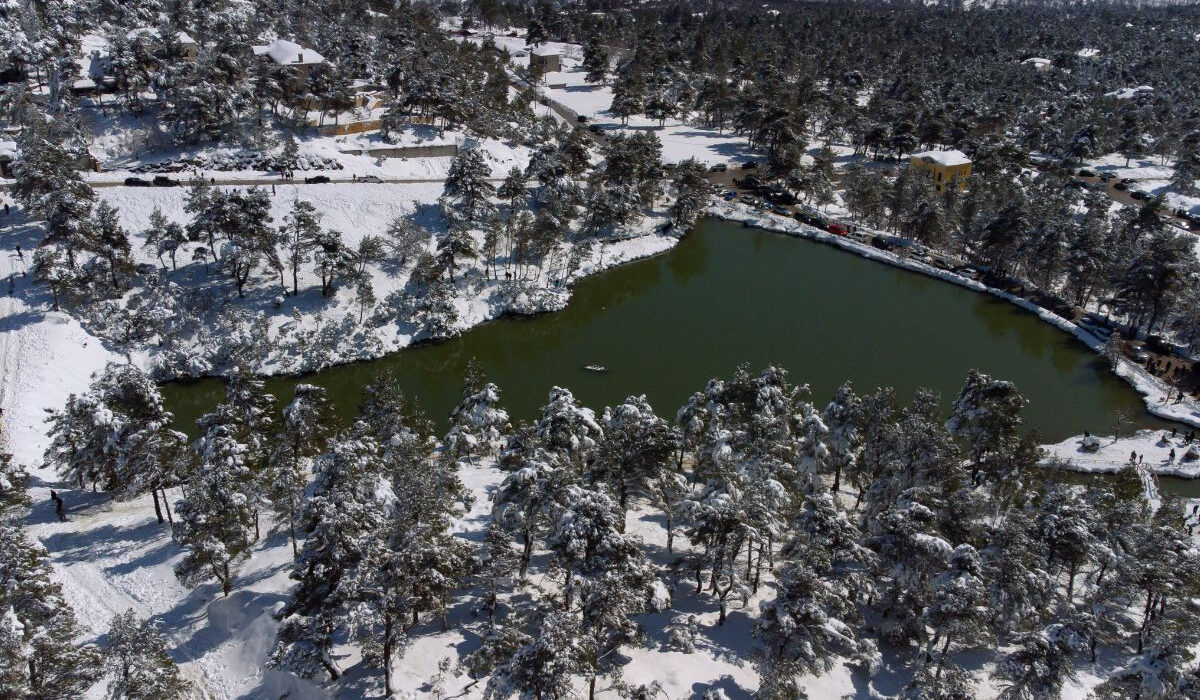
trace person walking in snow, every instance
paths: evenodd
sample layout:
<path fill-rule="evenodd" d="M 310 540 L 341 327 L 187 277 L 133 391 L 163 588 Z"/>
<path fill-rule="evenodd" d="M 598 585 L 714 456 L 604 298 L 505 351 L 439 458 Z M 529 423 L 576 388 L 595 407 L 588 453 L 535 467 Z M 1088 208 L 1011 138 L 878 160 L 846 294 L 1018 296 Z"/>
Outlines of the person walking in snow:
<path fill-rule="evenodd" d="M 53 490 L 50 491 L 50 496 L 55 505 L 55 511 L 60 522 L 65 522 L 67 521 L 63 499 Z"/>
<path fill-rule="evenodd" d="M 1169 453 L 1169 462 L 1174 463 L 1176 458 L 1176 451 L 1173 447 Z"/>

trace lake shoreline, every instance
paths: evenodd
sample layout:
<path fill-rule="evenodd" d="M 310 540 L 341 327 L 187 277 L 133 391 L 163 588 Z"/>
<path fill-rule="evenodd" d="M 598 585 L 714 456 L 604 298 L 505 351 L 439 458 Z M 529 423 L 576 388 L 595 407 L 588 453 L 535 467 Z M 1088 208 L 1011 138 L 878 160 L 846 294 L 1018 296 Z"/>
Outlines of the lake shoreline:
<path fill-rule="evenodd" d="M 871 260 L 954 284 L 977 292 L 986 293 L 1009 302 L 1015 306 L 1035 315 L 1041 320 L 1076 338 L 1096 354 L 1101 354 L 1104 345 L 1103 341 L 1070 321 L 1025 299 L 947 270 L 896 255 L 844 236 L 838 236 L 797 221 L 755 211 L 737 203 L 723 203 L 706 208 L 705 215 L 772 233 L 778 233 L 826 244 Z M 1169 403 L 1166 391 L 1153 376 L 1123 357 L 1112 373 L 1129 383 L 1142 397 L 1146 412 L 1159 418 L 1200 429 L 1200 407 L 1193 404 L 1190 400 L 1182 403 Z"/>

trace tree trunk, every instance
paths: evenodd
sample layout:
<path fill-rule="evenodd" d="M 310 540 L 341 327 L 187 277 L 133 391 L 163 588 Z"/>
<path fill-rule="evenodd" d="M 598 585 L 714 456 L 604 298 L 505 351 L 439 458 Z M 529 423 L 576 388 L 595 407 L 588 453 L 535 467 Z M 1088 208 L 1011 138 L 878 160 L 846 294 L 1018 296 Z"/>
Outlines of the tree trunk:
<path fill-rule="evenodd" d="M 944 666 L 951 640 L 951 635 L 947 634 L 943 645 L 940 657 L 938 663 L 935 678 L 939 679 Z"/>
<path fill-rule="evenodd" d="M 392 632 L 393 622 L 390 614 L 384 614 L 384 623 L 383 655 L 382 662 L 384 674 L 385 688 L 385 696 L 390 698 L 392 695 L 391 680 L 391 670 L 390 666 L 392 651 Z"/>
<path fill-rule="evenodd" d="M 155 512 L 158 524 L 162 524 L 164 522 L 164 518 L 160 506 L 157 490 L 157 488 L 152 488 L 152 495 Z"/>
<path fill-rule="evenodd" d="M 173 525 L 173 517 L 172 512 L 170 508 L 168 495 L 165 487 L 162 487 L 162 492 L 163 506 L 167 516 L 168 522 Z"/>

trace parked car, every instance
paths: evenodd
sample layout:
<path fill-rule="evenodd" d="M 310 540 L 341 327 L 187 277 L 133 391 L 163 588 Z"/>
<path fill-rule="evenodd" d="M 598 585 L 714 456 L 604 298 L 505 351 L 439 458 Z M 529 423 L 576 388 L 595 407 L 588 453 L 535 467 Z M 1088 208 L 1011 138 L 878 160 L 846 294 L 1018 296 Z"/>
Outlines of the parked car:
<path fill-rule="evenodd" d="M 577 123 L 584 124 L 590 121 L 586 115 L 577 115 L 576 119 Z"/>
<path fill-rule="evenodd" d="M 1115 184 L 1114 183 L 1113 188 L 1118 191 L 1128 191 L 1128 185 L 1123 182 L 1119 182 Z"/>
<path fill-rule="evenodd" d="M 135 187 L 149 187 L 152 183 L 141 178 L 135 177 L 129 177 L 124 180 L 124 186 Z"/>
<path fill-rule="evenodd" d="M 1116 174 L 1110 171 L 1105 171 L 1107 172 L 1100 173 L 1099 178 L 1100 176 L 1101 181 L 1107 182 L 1116 178 Z"/>
<path fill-rule="evenodd" d="M 304 182 L 307 184 L 324 184 L 332 182 L 328 176 L 320 175 L 310 176 L 304 178 Z"/>
<path fill-rule="evenodd" d="M 601 126 L 597 124 L 592 124 L 588 126 L 588 131 L 594 134 L 599 134 L 604 130 Z"/>
<path fill-rule="evenodd" d="M 785 207 L 777 204 L 771 205 L 771 211 L 777 215 L 786 216 L 790 216 L 790 211 Z"/>
<path fill-rule="evenodd" d="M 1135 190 L 1130 192 L 1130 197 L 1135 200 L 1141 201 L 1148 200 L 1150 197 L 1145 191 Z"/>
<path fill-rule="evenodd" d="M 752 205 L 756 203 L 754 197 L 748 195 L 744 195 L 740 197 L 739 201 L 744 204 Z"/>
<path fill-rule="evenodd" d="M 380 184 L 384 183 L 380 177 L 372 175 L 366 175 L 364 176 L 360 176 L 357 178 L 357 182 Z"/>
<path fill-rule="evenodd" d="M 180 186 L 178 181 L 162 175 L 154 176 L 153 185 L 157 187 L 169 187 Z"/>
<path fill-rule="evenodd" d="M 1127 185 L 1132 184 L 1137 181 L 1133 178 L 1127 177 L 1126 178 L 1122 178 L 1121 177 L 1120 182 Z"/>
<path fill-rule="evenodd" d="M 723 198 L 726 201 L 730 201 L 735 200 L 737 196 L 736 192 L 732 191 L 728 191 L 724 193 Z"/>
<path fill-rule="evenodd" d="M 756 161 L 751 160 L 743 163 L 740 167 L 744 170 L 751 170 L 756 169 L 758 165 Z"/>
<path fill-rule="evenodd" d="M 1077 175 L 1081 177 L 1095 177 L 1096 173 L 1088 168 L 1082 168 L 1077 171 Z"/>
<path fill-rule="evenodd" d="M 718 163 L 710 166 L 710 172 L 726 172 L 728 168 L 727 164 L 723 163 Z"/>

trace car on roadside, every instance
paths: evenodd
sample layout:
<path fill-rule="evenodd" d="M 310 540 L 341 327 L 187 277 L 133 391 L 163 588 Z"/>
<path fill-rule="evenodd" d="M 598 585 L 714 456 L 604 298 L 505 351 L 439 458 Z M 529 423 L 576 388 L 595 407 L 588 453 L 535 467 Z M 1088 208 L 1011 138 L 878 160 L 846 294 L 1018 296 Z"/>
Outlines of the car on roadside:
<path fill-rule="evenodd" d="M 378 184 L 382 184 L 384 181 L 380 177 L 373 175 L 358 176 L 356 182 Z"/>
<path fill-rule="evenodd" d="M 170 187 L 179 186 L 179 181 L 170 178 L 162 175 L 154 176 L 153 185 L 157 187 Z"/>
<path fill-rule="evenodd" d="M 776 204 L 770 206 L 770 211 L 775 214 L 783 216 L 790 216 L 790 210 L 784 206 Z"/>
<path fill-rule="evenodd" d="M 1116 174 L 1112 172 L 1107 171 L 1099 174 L 1100 181 L 1107 182 L 1116 179 Z"/>
<path fill-rule="evenodd" d="M 331 182 L 331 180 L 328 176 L 320 175 L 314 176 L 306 176 L 303 181 L 307 184 L 326 184 Z"/>
<path fill-rule="evenodd" d="M 1129 185 L 1135 183 L 1137 179 L 1129 177 L 1125 177 L 1127 178 L 1122 178 L 1118 181 L 1124 184 Z"/>
<path fill-rule="evenodd" d="M 740 202 L 744 204 L 751 205 L 757 204 L 754 197 L 748 195 L 744 195 L 739 198 Z"/>
<path fill-rule="evenodd" d="M 591 124 L 587 127 L 589 132 L 595 134 L 600 134 L 604 129 L 598 124 Z"/>
<path fill-rule="evenodd" d="M 1095 177 L 1096 173 L 1090 169 L 1084 168 L 1080 168 L 1076 174 L 1081 177 Z"/>
<path fill-rule="evenodd" d="M 713 164 L 710 168 L 710 172 L 726 172 L 728 168 L 727 164 L 723 163 Z"/>
<path fill-rule="evenodd" d="M 1113 185 L 1114 190 L 1121 191 L 1128 191 L 1128 184 L 1123 182 L 1119 182 Z"/>
<path fill-rule="evenodd" d="M 732 191 L 726 191 L 723 196 L 724 201 L 731 201 L 737 198 L 736 192 Z"/>
<path fill-rule="evenodd" d="M 746 170 L 752 170 L 757 169 L 758 165 L 756 161 L 752 160 L 744 162 L 741 166 L 741 169 Z"/>
<path fill-rule="evenodd" d="M 152 185 L 151 182 L 141 178 L 135 177 L 127 177 L 124 181 L 124 185 L 130 187 L 148 187 Z"/>
<path fill-rule="evenodd" d="M 577 115 L 576 119 L 577 123 L 582 124 L 586 124 L 589 120 L 586 115 Z"/>
<path fill-rule="evenodd" d="M 1138 190 L 1130 191 L 1130 197 L 1135 200 L 1142 201 L 1148 200 L 1150 197 L 1150 195 L 1143 191 Z"/>

